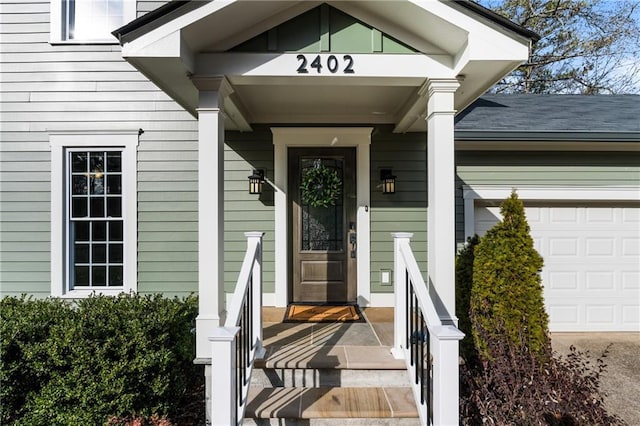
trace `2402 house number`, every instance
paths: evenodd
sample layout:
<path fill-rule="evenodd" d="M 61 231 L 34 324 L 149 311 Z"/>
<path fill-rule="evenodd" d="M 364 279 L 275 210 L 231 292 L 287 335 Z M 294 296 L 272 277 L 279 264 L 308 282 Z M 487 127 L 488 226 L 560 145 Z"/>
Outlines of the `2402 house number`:
<path fill-rule="evenodd" d="M 304 74 L 309 74 L 309 68 L 317 69 L 316 70 L 318 74 L 322 73 L 323 68 L 328 69 L 330 73 L 335 73 L 342 69 L 343 74 L 354 74 L 355 72 L 353 68 L 354 64 L 354 61 L 351 55 L 344 55 L 340 61 L 335 55 L 330 55 L 326 58 L 326 62 L 323 64 L 323 59 L 319 54 L 309 63 L 308 58 L 304 55 L 301 54 L 296 57 L 300 64 L 297 69 L 297 73 Z"/>

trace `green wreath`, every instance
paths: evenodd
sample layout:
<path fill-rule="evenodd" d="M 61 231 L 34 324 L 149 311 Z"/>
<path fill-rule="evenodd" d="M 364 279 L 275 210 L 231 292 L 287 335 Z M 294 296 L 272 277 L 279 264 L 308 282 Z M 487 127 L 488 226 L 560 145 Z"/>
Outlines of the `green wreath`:
<path fill-rule="evenodd" d="M 341 187 L 342 183 L 337 171 L 322 164 L 320 160 L 315 160 L 313 167 L 309 168 L 302 179 L 301 185 L 302 199 L 303 203 L 315 207 L 322 207 L 326 208 L 330 206 L 334 206 L 341 194 Z"/>

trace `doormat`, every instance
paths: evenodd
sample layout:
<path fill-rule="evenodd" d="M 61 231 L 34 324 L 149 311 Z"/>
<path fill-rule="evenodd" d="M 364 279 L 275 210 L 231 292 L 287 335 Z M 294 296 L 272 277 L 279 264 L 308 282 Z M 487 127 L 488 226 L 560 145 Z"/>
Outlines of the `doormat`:
<path fill-rule="evenodd" d="M 357 305 L 323 305 L 301 304 L 290 304 L 287 309 L 283 322 L 348 322 L 366 322 Z"/>

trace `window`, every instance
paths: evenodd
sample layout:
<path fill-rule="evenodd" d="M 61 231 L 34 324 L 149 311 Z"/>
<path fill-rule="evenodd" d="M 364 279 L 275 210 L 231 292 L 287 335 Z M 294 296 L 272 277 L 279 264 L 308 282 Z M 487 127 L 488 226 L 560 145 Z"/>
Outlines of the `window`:
<path fill-rule="evenodd" d="M 56 296 L 81 297 L 94 293 L 111 294 L 136 290 L 136 160 L 137 132 L 110 134 L 54 134 L 50 136 L 52 155 L 52 213 L 51 217 L 52 243 L 52 294 Z"/>
<path fill-rule="evenodd" d="M 136 1 L 132 0 L 51 0 L 51 42 L 103 43 L 117 43 L 116 39 L 111 35 L 112 31 L 122 26 L 135 18 L 136 10 Z"/>
<path fill-rule="evenodd" d="M 69 149 L 67 165 L 68 173 L 68 195 L 67 222 L 69 226 L 69 289 L 90 289 L 100 287 L 123 287 L 123 232 L 122 201 L 122 152 L 118 150 L 92 151 Z"/>

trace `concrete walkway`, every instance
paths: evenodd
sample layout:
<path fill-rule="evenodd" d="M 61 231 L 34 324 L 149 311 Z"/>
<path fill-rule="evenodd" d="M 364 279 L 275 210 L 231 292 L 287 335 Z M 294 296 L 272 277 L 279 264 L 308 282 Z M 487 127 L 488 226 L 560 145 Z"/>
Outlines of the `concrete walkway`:
<path fill-rule="evenodd" d="M 638 400 L 640 393 L 640 333 L 552 333 L 552 348 L 560 354 L 566 356 L 571 345 L 575 346 L 578 351 L 584 352 L 588 351 L 593 363 L 610 344 L 609 352 L 605 360 L 607 367 L 601 378 L 601 389 L 606 395 L 605 404 L 609 412 L 618 416 L 631 426 L 640 424 L 640 404 Z"/>

